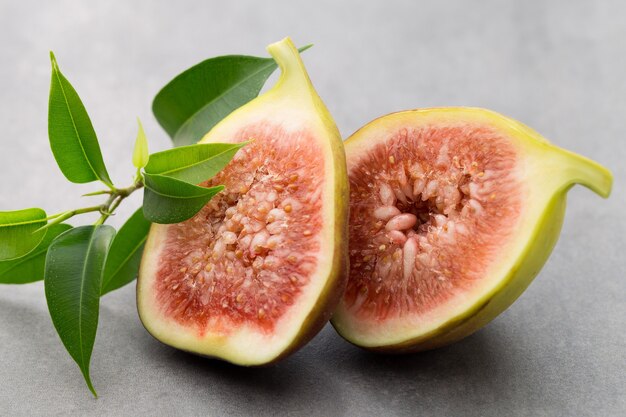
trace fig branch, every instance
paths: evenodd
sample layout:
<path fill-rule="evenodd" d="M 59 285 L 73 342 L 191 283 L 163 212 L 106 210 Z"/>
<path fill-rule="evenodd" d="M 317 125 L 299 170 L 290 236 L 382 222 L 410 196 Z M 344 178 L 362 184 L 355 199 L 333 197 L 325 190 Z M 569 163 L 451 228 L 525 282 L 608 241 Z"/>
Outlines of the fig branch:
<path fill-rule="evenodd" d="M 108 194 L 108 199 L 101 205 L 92 206 L 66 211 L 49 216 L 46 220 L 51 220 L 45 225 L 36 231 L 40 231 L 48 228 L 54 225 L 59 224 L 77 215 L 94 212 L 101 212 L 101 217 L 95 223 L 95 225 L 102 225 L 115 211 L 119 206 L 123 200 L 130 196 L 134 192 L 144 187 L 143 177 L 139 172 L 133 184 L 124 188 L 119 188 L 113 187 L 109 190 L 104 190 L 86 194 L 83 196 L 92 196 Z"/>
<path fill-rule="evenodd" d="M 97 328 L 100 297 L 132 282 L 138 275 L 139 262 L 152 223 L 171 224 L 183 222 L 193 217 L 218 193 L 224 189 L 223 185 L 206 186 L 205 182 L 211 179 L 227 165 L 238 150 L 248 143 L 196 143 L 150 154 L 146 137 L 140 119 L 131 162 L 137 171 L 128 187 L 117 188 L 109 176 L 96 135 L 87 112 L 75 89 L 61 73 L 55 58 L 51 52 L 52 70 L 48 115 L 48 135 L 54 159 L 67 180 L 78 185 L 100 181 L 99 190 L 87 193 L 83 197 L 99 196 L 100 203 L 64 211 L 49 216 L 41 207 L 0 212 L 0 284 L 22 284 L 43 280 L 48 309 L 55 328 L 67 351 L 79 367 L 91 392 L 96 395 L 89 373 L 89 366 Z M 143 188 L 143 203 L 118 230 L 104 223 L 131 194 Z M 99 213 L 97 220 L 90 225 L 68 225 L 66 221 L 84 213 Z M 260 59 L 262 70 L 271 59 Z"/>
<path fill-rule="evenodd" d="M 99 225 L 104 223 L 109 216 L 113 215 L 115 211 L 122 201 L 132 194 L 134 192 L 144 187 L 143 177 L 139 171 L 134 182 L 131 186 L 119 189 L 115 188 L 111 191 L 110 196 L 106 203 L 101 207 L 100 212 L 102 215 L 98 221 L 94 224 Z"/>

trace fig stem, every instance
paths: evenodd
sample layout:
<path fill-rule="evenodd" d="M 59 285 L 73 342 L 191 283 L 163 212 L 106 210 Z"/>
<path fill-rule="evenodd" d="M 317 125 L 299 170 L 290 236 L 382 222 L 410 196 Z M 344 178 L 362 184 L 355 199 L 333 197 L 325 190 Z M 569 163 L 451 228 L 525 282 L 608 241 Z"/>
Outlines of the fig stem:
<path fill-rule="evenodd" d="M 307 74 L 297 49 L 288 36 L 280 41 L 269 45 L 267 50 L 277 63 L 281 71 L 281 74 L 278 81 L 273 89 L 277 89 L 285 85 L 290 84 L 295 88 L 302 87 L 306 88 L 310 81 Z"/>
<path fill-rule="evenodd" d="M 109 197 L 104 204 L 65 211 L 48 216 L 45 220 L 50 222 L 33 232 L 34 233 L 44 230 L 52 226 L 63 222 L 77 215 L 93 212 L 101 212 L 101 217 L 95 223 L 95 225 L 102 225 L 110 216 L 114 215 L 115 211 L 124 199 L 131 195 L 135 191 L 144 187 L 143 176 L 139 174 L 135 177 L 134 182 L 131 186 L 124 188 L 114 188 L 110 191 L 100 191 L 93 193 L 86 194 L 86 196 L 93 195 L 109 194 Z"/>
<path fill-rule="evenodd" d="M 114 215 L 114 212 L 124 199 L 131 195 L 135 191 L 143 187 L 144 186 L 143 179 L 140 173 L 138 173 L 133 184 L 128 187 L 119 189 L 115 188 L 106 202 L 100 208 L 101 216 L 95 224 L 96 225 L 102 225 L 110 216 Z"/>
<path fill-rule="evenodd" d="M 76 209 L 63 212 L 55 214 L 45 219 L 47 220 L 54 219 L 50 222 L 33 232 L 34 233 L 44 230 L 54 225 L 59 224 L 63 222 L 76 215 L 92 212 L 100 211 L 102 208 L 101 204 L 97 206 L 94 206 Z"/>
<path fill-rule="evenodd" d="M 567 161 L 567 165 L 570 177 L 568 185 L 580 184 L 588 188 L 604 198 L 609 197 L 612 188 L 613 176 L 611 172 L 603 166 L 592 160 L 572 152 L 566 150 L 560 149 L 564 157 Z"/>
<path fill-rule="evenodd" d="M 83 197 L 94 196 L 102 195 L 106 194 L 110 194 L 114 191 L 110 190 L 102 190 L 100 191 L 99 191 L 88 193 L 82 195 Z"/>

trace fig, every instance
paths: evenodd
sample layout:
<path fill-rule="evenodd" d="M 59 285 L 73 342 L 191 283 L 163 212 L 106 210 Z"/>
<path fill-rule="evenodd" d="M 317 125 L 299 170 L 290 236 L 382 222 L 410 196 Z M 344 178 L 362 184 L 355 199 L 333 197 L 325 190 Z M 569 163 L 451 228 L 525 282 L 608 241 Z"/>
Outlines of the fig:
<path fill-rule="evenodd" d="M 350 188 L 349 252 L 350 268 L 347 288 L 332 319 L 333 326 L 348 341 L 367 349 L 399 353 L 427 350 L 457 341 L 475 332 L 511 305 L 527 287 L 547 259 L 557 240 L 563 220 L 567 191 L 575 184 L 582 184 L 605 198 L 611 193 L 612 173 L 593 161 L 554 146 L 537 133 L 519 122 L 490 111 L 471 108 L 435 108 L 394 113 L 375 120 L 360 129 L 345 142 Z"/>
<path fill-rule="evenodd" d="M 232 113 L 208 132 L 201 142 L 237 143 L 248 141 L 221 173 L 201 184 L 207 186 L 222 184 L 226 188 L 190 220 L 174 225 L 152 225 L 141 264 L 137 287 L 137 301 L 140 318 L 148 332 L 163 343 L 190 352 L 248 366 L 264 365 L 278 360 L 295 351 L 315 335 L 328 321 L 345 288 L 347 277 L 348 182 L 345 155 L 340 135 L 331 117 L 312 85 L 300 57 L 291 40 L 287 38 L 267 47 L 282 73 L 273 88 Z"/>

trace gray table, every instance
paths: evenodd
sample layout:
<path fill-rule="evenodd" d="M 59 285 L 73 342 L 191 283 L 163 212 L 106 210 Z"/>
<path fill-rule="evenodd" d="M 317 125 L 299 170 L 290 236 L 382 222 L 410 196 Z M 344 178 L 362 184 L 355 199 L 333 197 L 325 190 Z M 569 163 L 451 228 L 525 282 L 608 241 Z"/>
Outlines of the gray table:
<path fill-rule="evenodd" d="M 2 128 L 0 159 L 0 211 L 40 205 L 52 212 L 80 204 L 78 195 L 93 188 L 68 185 L 57 170 L 47 144 L 46 120 L 49 73 L 48 49 L 54 50 L 62 68 L 81 94 L 97 129 L 112 176 L 122 184 L 131 178 L 130 151 L 135 133 L 135 116 L 142 117 L 153 150 L 168 148 L 169 142 L 150 114 L 151 99 L 161 86 L 181 70 L 205 58 L 226 53 L 263 54 L 264 46 L 288 34 L 299 44 L 313 42 L 317 45 L 304 56 L 313 80 L 345 136 L 374 117 L 400 109 L 446 105 L 469 105 L 491 108 L 526 122 L 559 145 L 601 161 L 613 170 L 616 181 L 613 196 L 606 202 L 583 188 L 573 189 L 561 239 L 544 270 L 517 303 L 481 332 L 453 346 L 413 356 L 389 357 L 368 354 L 342 341 L 329 326 L 299 353 L 270 369 L 244 369 L 182 353 L 158 343 L 141 327 L 135 310 L 134 285 L 106 297 L 102 303 L 100 326 L 91 369 L 100 399 L 91 398 L 78 371 L 57 338 L 47 314 L 42 284 L 0 287 L 0 415 L 294 415 L 335 416 L 425 415 L 472 416 L 534 415 L 618 416 L 626 414 L 625 318 L 626 168 L 626 47 L 625 3 L 621 1 L 403 1 L 313 1 L 299 5 L 292 1 L 175 2 L 167 1 L 45 2 L 1 0 L 0 5 L 0 124 Z M 139 204 L 135 198 L 112 223 L 117 224 Z"/>

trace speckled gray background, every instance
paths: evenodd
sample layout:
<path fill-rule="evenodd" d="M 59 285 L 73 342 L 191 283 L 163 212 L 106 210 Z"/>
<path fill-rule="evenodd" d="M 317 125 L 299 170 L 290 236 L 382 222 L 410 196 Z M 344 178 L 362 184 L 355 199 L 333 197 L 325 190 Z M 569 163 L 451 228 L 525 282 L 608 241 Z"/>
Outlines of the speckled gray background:
<path fill-rule="evenodd" d="M 78 195 L 94 188 L 70 186 L 56 168 L 47 143 L 46 119 L 49 72 L 48 49 L 54 49 L 62 69 L 81 94 L 95 124 L 112 177 L 121 183 L 131 180 L 130 153 L 138 115 L 143 119 L 153 150 L 168 148 L 169 141 L 150 114 L 151 100 L 160 87 L 181 70 L 205 58 L 226 53 L 264 54 L 264 46 L 289 34 L 299 44 L 314 42 L 316 46 L 304 55 L 311 76 L 345 137 L 370 119 L 395 110 L 442 105 L 467 105 L 491 108 L 527 123 L 558 144 L 595 159 L 613 169 L 616 180 L 613 196 L 606 202 L 580 186 L 572 190 L 561 239 L 545 268 L 530 288 L 512 307 L 482 331 L 454 346 L 413 356 L 389 357 L 368 354 L 346 343 L 328 327 L 303 350 L 271 369 L 244 369 L 182 353 L 154 341 L 140 325 L 135 309 L 133 285 L 106 297 L 102 303 L 100 327 L 93 356 L 92 375 L 101 398 L 92 400 L 78 371 L 58 340 L 47 314 L 42 284 L 0 287 L 0 415 L 178 415 L 435 416 L 617 416 L 626 414 L 625 326 L 626 178 L 626 3 L 622 1 L 308 1 L 111 1 L 101 2 L 0 0 L 0 211 L 40 205 L 53 212 L 80 204 Z M 113 220 L 116 225 L 138 204 L 137 198 Z"/>

